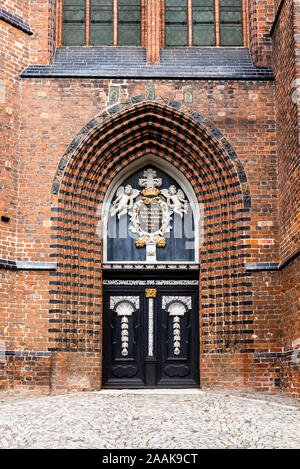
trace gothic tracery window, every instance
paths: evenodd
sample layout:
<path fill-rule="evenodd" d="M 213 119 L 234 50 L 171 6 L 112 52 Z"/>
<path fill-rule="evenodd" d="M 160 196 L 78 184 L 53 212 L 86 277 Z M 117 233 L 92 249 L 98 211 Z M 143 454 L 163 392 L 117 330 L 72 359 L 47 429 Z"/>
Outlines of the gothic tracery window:
<path fill-rule="evenodd" d="M 141 41 L 141 4 L 140 0 L 64 0 L 63 5 L 63 16 L 62 20 L 63 30 L 63 45 L 74 46 L 82 46 L 86 45 L 97 46 L 139 46 Z"/>
<path fill-rule="evenodd" d="M 143 32 L 146 28 L 145 19 L 145 2 L 141 0 L 63 0 L 62 17 L 62 44 L 69 46 L 139 46 L 144 44 Z M 167 47 L 196 46 L 243 46 L 243 0 L 161 0 L 161 13 L 164 19 L 161 32 L 163 45 Z"/>
<path fill-rule="evenodd" d="M 170 47 L 183 46 L 243 46 L 243 13 L 241 0 L 164 0 L 165 6 L 165 45 Z"/>
<path fill-rule="evenodd" d="M 214 46 L 216 42 L 215 39 L 215 21 L 214 0 L 193 0 L 192 5 L 192 23 L 193 41 L 193 45 L 198 46 Z"/>

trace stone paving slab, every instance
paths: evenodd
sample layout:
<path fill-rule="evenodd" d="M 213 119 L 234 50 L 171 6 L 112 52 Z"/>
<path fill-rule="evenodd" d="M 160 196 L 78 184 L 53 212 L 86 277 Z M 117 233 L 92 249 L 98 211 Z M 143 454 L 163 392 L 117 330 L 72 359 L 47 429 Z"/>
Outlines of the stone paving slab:
<path fill-rule="evenodd" d="M 0 448 L 19 449 L 65 449 L 85 448 L 96 449 L 201 449 L 244 448 L 255 449 L 280 448 L 293 449 L 300 448 L 300 407 L 297 402 L 280 396 L 266 396 L 220 391 L 182 390 L 148 390 L 143 392 L 137 391 L 104 391 L 45 396 L 37 396 L 10 398 L 0 397 Z"/>

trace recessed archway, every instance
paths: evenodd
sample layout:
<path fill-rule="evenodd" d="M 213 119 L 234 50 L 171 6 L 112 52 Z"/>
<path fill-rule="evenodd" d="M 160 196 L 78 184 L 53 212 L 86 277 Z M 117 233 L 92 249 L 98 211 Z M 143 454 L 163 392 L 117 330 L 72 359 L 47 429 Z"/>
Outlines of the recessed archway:
<path fill-rule="evenodd" d="M 247 348 L 238 331 L 246 313 L 243 305 L 244 285 L 243 251 L 244 215 L 249 209 L 251 204 L 246 175 L 235 151 L 219 131 L 209 121 L 195 113 L 187 114 L 180 112 L 178 105 L 168 105 L 150 101 L 137 102 L 133 98 L 131 102 L 109 109 L 90 122 L 72 142 L 61 162 L 54 180 L 53 193 L 58 194 L 57 209 L 59 221 L 56 236 L 59 249 L 57 280 L 58 290 L 55 300 L 57 307 L 55 312 L 58 325 L 54 339 L 56 350 L 101 353 L 102 275 L 102 240 L 97 236 L 96 228 L 101 220 L 101 207 L 112 180 L 132 162 L 140 160 L 150 153 L 171 165 L 184 176 L 192 188 L 198 203 L 204 205 L 203 243 L 200 250 L 200 330 L 201 354 L 220 353 L 232 347 Z"/>
<path fill-rule="evenodd" d="M 202 206 L 198 201 L 193 188 L 182 172 L 177 169 L 170 163 L 163 158 L 157 157 L 153 154 L 148 154 L 134 161 L 127 166 L 117 175 L 109 186 L 105 195 L 101 214 L 103 231 L 103 263 L 108 262 L 107 251 L 107 233 L 108 221 L 111 220 L 110 212 L 112 200 L 115 195 L 116 191 L 119 187 L 124 185 L 124 181 L 131 175 L 149 165 L 154 168 L 162 171 L 166 173 L 179 183 L 179 187 L 183 188 L 187 198 L 188 210 L 185 218 L 188 225 L 193 224 L 193 227 L 188 226 L 186 230 L 179 229 L 175 230 L 178 237 L 184 235 L 184 231 L 193 231 L 193 237 L 190 243 L 193 243 L 194 249 L 193 262 L 199 263 L 200 233 L 201 233 L 200 220 L 200 214 Z M 174 231 L 172 225 L 169 234 Z M 168 259 L 168 262 L 174 262 L 174 259 Z M 133 259 L 128 259 L 127 262 L 132 262 Z M 172 222 L 174 222 L 172 214 Z"/>

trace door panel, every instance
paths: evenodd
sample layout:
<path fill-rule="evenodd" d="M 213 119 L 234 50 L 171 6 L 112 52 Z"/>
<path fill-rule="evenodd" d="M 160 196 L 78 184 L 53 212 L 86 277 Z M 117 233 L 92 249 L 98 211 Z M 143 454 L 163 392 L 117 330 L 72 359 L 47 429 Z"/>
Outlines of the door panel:
<path fill-rule="evenodd" d="M 103 353 L 104 357 L 103 378 L 103 383 L 109 386 L 117 387 L 144 386 L 143 350 L 144 344 L 143 329 L 144 317 L 144 299 L 141 293 L 130 295 L 126 291 L 119 290 L 104 295 L 103 328 Z"/>
<path fill-rule="evenodd" d="M 173 287 L 161 285 L 154 285 L 147 289 L 141 285 L 125 287 L 119 286 L 104 286 L 103 337 L 103 386 L 117 388 L 160 387 L 199 387 L 199 369 L 198 288 L 194 286 Z"/>
<path fill-rule="evenodd" d="M 158 352 L 159 358 L 157 369 L 157 386 L 166 386 L 170 384 L 173 386 L 191 386 L 199 384 L 198 337 L 198 309 L 197 292 L 185 289 L 184 293 L 178 294 L 178 290 L 172 294 L 169 292 L 161 292 L 158 297 L 158 315 L 160 322 L 157 333 Z"/>

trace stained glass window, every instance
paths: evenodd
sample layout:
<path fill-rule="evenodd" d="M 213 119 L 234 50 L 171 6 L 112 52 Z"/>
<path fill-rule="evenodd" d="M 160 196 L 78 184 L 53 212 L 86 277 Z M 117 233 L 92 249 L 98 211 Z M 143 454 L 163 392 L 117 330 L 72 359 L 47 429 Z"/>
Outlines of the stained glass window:
<path fill-rule="evenodd" d="M 238 46 L 243 45 L 242 16 L 242 9 L 241 0 L 220 0 L 220 45 L 225 46 Z"/>
<path fill-rule="evenodd" d="M 117 32 L 118 41 L 118 45 L 125 46 L 136 46 L 140 45 L 140 41 L 141 28 L 140 24 L 141 18 L 141 4 L 140 0 L 118 0 L 115 2 L 112 0 L 90 0 L 90 14 L 88 18 L 86 15 L 86 0 L 64 0 L 63 15 L 63 45 L 74 46 L 81 46 L 85 45 L 98 46 L 109 46 L 114 45 L 114 27 Z M 90 35 L 90 42 L 86 45 L 86 23 L 89 27 Z M 117 14 L 114 16 L 114 4 L 117 8 Z"/>
<path fill-rule="evenodd" d="M 243 45 L 242 15 L 242 0 L 220 0 L 216 4 L 214 0 L 165 0 L 165 45 L 174 47 L 191 45 L 196 46 L 213 46 L 217 45 L 226 46 L 239 46 Z M 216 31 L 216 24 L 215 9 L 216 7 L 220 24 L 220 37 L 217 44 Z M 188 7 L 192 7 L 191 17 L 188 16 Z M 188 30 L 192 38 L 188 39 Z"/>
<path fill-rule="evenodd" d="M 113 45 L 113 0 L 90 0 L 90 44 L 95 46 L 100 45 Z"/>
<path fill-rule="evenodd" d="M 187 15 L 187 0 L 165 0 L 165 42 L 166 46 L 186 46 L 188 43 Z"/>
<path fill-rule="evenodd" d="M 165 45 L 170 47 L 187 46 L 243 46 L 243 15 L 242 0 L 182 0 L 164 0 L 165 34 Z M 139 46 L 141 42 L 141 20 L 142 16 L 141 9 L 141 0 L 63 0 L 62 25 L 63 39 L 61 44 L 69 46 L 82 46 L 86 45 L 97 46 Z"/>
<path fill-rule="evenodd" d="M 64 0 L 63 19 L 63 45 L 74 46 L 80 46 L 85 45 L 85 17 L 86 15 L 85 10 L 86 4 L 85 0 Z"/>
<path fill-rule="evenodd" d="M 141 19 L 140 2 L 139 0 L 118 0 L 118 44 L 122 46 L 136 46 L 140 45 L 140 23 Z"/>
<path fill-rule="evenodd" d="M 193 33 L 193 45 L 198 46 L 215 46 L 215 23 L 214 4 L 214 0 L 192 0 L 192 11 Z"/>

